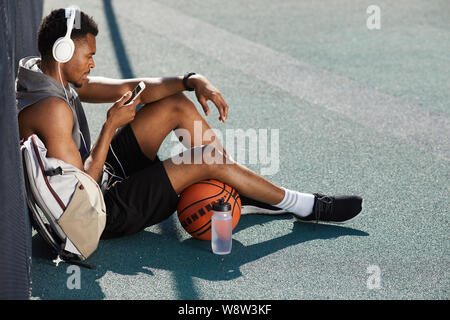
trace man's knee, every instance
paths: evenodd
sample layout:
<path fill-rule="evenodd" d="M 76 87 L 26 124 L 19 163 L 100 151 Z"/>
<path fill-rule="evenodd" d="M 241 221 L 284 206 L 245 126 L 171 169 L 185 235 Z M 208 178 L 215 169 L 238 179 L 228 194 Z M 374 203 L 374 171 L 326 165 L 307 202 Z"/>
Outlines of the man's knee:
<path fill-rule="evenodd" d="M 170 96 L 170 97 L 172 101 L 173 110 L 178 113 L 187 113 L 191 112 L 195 110 L 196 112 L 196 108 L 194 103 L 187 95 L 182 92 L 180 92 Z"/>

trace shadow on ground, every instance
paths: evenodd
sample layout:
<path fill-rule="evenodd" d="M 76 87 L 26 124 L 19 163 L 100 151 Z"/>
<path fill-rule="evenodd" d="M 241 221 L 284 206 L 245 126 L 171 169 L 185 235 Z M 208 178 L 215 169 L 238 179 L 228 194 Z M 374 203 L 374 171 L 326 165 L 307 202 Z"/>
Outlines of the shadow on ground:
<path fill-rule="evenodd" d="M 181 241 L 176 236 L 175 218 L 171 218 L 162 223 L 162 233 L 157 233 L 146 230 L 135 235 L 120 239 L 101 241 L 98 250 L 86 261 L 96 266 L 95 270 L 80 268 L 83 287 L 79 290 L 69 290 L 66 285 L 68 278 L 71 274 L 66 273 L 68 265 L 61 262 L 57 268 L 52 261 L 55 257 L 51 255 L 45 244 L 37 234 L 33 238 L 33 273 L 32 296 L 43 299 L 104 299 L 105 295 L 98 282 L 107 272 L 123 275 L 130 275 L 147 274 L 154 277 L 153 269 L 167 270 L 173 272 L 177 285 L 177 298 L 182 299 L 199 299 L 192 283 L 192 277 L 214 281 L 228 281 L 241 277 L 240 266 L 290 246 L 317 239 L 330 239 L 345 236 L 369 236 L 366 232 L 346 227 L 331 225 L 319 225 L 297 222 L 293 223 L 292 232 L 282 236 L 259 243 L 246 246 L 237 240 L 233 240 L 232 254 L 225 256 L 218 256 L 211 253 L 209 241 L 201 241 L 191 238 Z M 242 216 L 235 233 L 257 224 L 263 224 L 275 219 L 292 219 L 291 216 L 282 216 L 272 217 L 260 215 Z"/>

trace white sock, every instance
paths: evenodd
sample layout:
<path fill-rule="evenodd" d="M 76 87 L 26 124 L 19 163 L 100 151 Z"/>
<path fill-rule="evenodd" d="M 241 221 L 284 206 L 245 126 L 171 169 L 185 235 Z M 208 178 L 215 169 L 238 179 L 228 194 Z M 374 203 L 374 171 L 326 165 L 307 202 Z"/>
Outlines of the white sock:
<path fill-rule="evenodd" d="M 312 213 L 315 198 L 313 194 L 303 193 L 298 192 L 290 189 L 282 188 L 286 191 L 283 200 L 279 203 L 274 205 L 299 216 L 304 217 Z"/>

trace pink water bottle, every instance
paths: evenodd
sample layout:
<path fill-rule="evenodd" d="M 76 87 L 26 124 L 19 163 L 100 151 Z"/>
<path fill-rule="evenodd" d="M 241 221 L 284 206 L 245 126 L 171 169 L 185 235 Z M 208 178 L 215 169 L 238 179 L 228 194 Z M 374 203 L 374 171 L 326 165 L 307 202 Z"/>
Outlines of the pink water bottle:
<path fill-rule="evenodd" d="M 231 252 L 232 244 L 232 225 L 231 206 L 228 202 L 227 204 L 223 199 L 219 199 L 219 201 L 213 204 L 213 214 L 211 220 L 211 244 L 213 253 L 221 255 L 229 254 Z"/>

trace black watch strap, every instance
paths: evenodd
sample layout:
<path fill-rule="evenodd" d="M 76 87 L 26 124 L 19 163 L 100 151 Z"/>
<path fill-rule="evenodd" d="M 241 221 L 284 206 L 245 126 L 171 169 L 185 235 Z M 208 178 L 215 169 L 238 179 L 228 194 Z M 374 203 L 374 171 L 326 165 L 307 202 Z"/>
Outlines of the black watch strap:
<path fill-rule="evenodd" d="M 187 84 L 187 81 L 191 76 L 197 74 L 193 72 L 189 73 L 188 73 L 184 75 L 183 79 L 183 83 L 185 90 L 190 91 L 194 91 L 194 88 L 190 88 Z"/>

